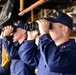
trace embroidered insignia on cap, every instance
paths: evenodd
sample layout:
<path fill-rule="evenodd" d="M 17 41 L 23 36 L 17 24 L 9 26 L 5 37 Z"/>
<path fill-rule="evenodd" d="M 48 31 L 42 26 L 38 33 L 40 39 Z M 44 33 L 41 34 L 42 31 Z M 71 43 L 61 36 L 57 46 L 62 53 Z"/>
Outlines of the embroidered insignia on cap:
<path fill-rule="evenodd" d="M 52 18 L 56 18 L 56 17 L 51 15 L 50 17 Z"/>
<path fill-rule="evenodd" d="M 56 16 L 51 15 L 50 17 L 53 18 L 57 18 L 55 17 L 60 15 L 59 14 L 58 12 L 54 12 L 56 13 Z"/>
<path fill-rule="evenodd" d="M 13 24 L 16 26 L 18 26 L 18 24 L 16 23 Z"/>
<path fill-rule="evenodd" d="M 18 23 L 19 25 L 20 21 L 18 21 Z"/>
<path fill-rule="evenodd" d="M 17 21 L 17 24 L 15 21 L 14 25 L 17 26 L 19 26 L 17 25 L 21 22 L 19 21 Z"/>

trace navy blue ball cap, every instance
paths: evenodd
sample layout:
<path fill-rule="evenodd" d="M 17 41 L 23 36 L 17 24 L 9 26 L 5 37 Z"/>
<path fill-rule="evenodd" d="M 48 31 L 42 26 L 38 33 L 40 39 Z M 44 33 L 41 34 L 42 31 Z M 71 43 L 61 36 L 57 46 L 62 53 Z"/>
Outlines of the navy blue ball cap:
<path fill-rule="evenodd" d="M 57 22 L 67 26 L 72 30 L 73 28 L 73 21 L 71 17 L 65 13 L 59 11 L 59 12 L 52 13 L 50 17 L 48 18 L 44 18 L 51 22 Z"/>
<path fill-rule="evenodd" d="M 14 25 L 15 28 L 20 28 L 24 29 L 25 27 L 25 23 L 27 23 L 27 22 L 20 20 L 19 20 L 15 22 Z"/>

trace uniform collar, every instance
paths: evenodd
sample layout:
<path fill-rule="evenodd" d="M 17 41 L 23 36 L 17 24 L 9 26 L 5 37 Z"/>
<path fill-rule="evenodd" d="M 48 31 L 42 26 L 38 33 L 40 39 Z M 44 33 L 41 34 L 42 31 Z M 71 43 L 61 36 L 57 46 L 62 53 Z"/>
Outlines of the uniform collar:
<path fill-rule="evenodd" d="M 62 50 L 67 48 L 71 46 L 71 45 L 75 43 L 75 39 L 69 39 L 71 40 L 67 41 L 64 43 L 58 46 L 58 48 L 62 49 Z"/>

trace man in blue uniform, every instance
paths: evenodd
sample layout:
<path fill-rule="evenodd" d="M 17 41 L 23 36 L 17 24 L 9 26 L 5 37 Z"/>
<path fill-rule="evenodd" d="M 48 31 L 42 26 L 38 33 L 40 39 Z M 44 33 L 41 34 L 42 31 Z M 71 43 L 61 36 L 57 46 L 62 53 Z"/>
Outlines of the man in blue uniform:
<path fill-rule="evenodd" d="M 11 75 L 35 75 L 34 71 L 35 67 L 31 66 L 28 65 L 23 62 L 20 58 L 18 54 L 18 51 L 21 45 L 24 44 L 24 40 L 26 40 L 27 36 L 26 30 L 24 28 L 25 22 L 23 21 L 18 21 L 16 22 L 14 27 L 10 26 L 7 26 L 3 29 L 6 29 L 4 31 L 4 35 L 3 40 L 4 46 L 8 55 L 11 60 L 10 71 L 11 71 Z M 13 39 L 11 38 L 10 37 L 11 32 L 13 35 Z M 13 42 L 14 39 L 15 42 Z"/>
<path fill-rule="evenodd" d="M 32 65 L 37 65 L 38 63 L 38 70 L 37 75 L 76 75 L 76 44 L 74 39 L 70 39 L 70 34 L 73 27 L 72 24 L 73 26 L 72 20 L 68 15 L 62 12 L 56 12 L 52 14 L 50 14 L 52 15 L 48 18 L 38 20 L 35 22 L 38 22 L 40 35 L 39 40 L 39 42 L 38 49 L 35 43 L 35 39 L 38 33 L 38 31 L 36 30 L 32 31 L 28 31 L 28 36 L 27 40 L 26 40 L 24 45 L 21 47 L 25 47 L 24 49 L 20 49 L 19 51 L 19 55 L 22 60 L 26 63 Z M 52 23 L 52 29 L 49 28 Z M 39 54 L 40 58 L 38 59 L 37 60 Z"/>

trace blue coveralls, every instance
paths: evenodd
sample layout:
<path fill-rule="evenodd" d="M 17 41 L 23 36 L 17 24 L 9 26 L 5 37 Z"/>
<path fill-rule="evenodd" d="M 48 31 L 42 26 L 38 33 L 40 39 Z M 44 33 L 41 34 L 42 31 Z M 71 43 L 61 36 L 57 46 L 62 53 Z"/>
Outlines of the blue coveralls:
<path fill-rule="evenodd" d="M 10 61 L 6 66 L 2 67 L 1 65 L 2 61 L 2 39 L 0 37 L 0 75 L 10 75 Z"/>
<path fill-rule="evenodd" d="M 12 42 L 12 39 L 10 37 L 6 36 L 3 38 L 3 40 L 4 46 L 6 50 L 6 53 L 7 51 L 9 58 L 10 56 L 11 62 L 10 68 L 11 74 L 12 75 L 35 75 L 34 71 L 35 67 L 31 66 L 30 66 L 26 64 L 22 61 L 21 60 L 18 54 L 18 50 L 21 45 L 25 43 L 23 42 L 20 46 L 20 44 L 17 43 L 19 42 Z"/>
<path fill-rule="evenodd" d="M 71 40 L 67 41 L 64 43 L 58 46 L 56 46 L 54 42 L 51 38 L 49 34 L 46 34 L 42 35 L 39 39 L 39 49 L 38 51 L 37 47 L 35 43 L 35 40 L 25 40 L 25 42 L 22 47 L 22 48 L 25 47 L 24 49 L 19 49 L 18 53 L 19 53 L 20 58 L 26 63 L 31 65 L 35 65 L 38 64 L 38 70 L 37 75 L 76 75 L 76 44 L 74 39 L 69 39 Z M 41 59 L 37 59 L 39 54 L 40 58 Z M 37 61 L 39 60 L 39 65 Z M 39 51 L 40 49 L 40 53 Z"/>

